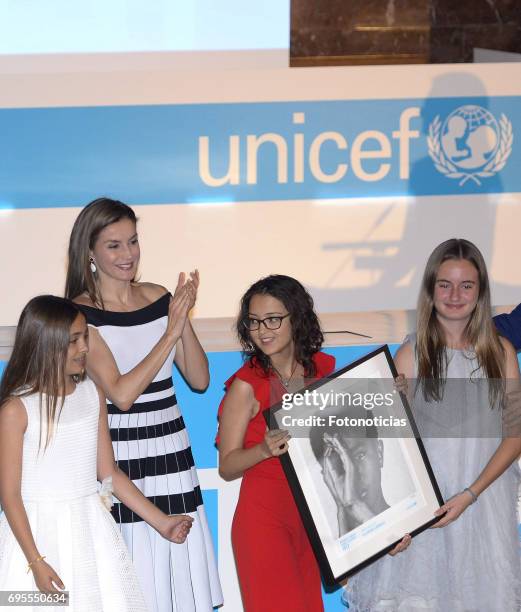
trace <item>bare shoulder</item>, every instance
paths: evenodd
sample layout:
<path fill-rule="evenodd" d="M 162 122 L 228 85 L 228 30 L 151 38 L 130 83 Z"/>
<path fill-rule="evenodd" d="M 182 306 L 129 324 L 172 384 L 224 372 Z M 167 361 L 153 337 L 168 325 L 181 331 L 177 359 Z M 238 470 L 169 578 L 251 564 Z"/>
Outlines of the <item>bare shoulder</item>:
<path fill-rule="evenodd" d="M 135 283 L 135 286 L 139 291 L 143 297 L 147 300 L 151 302 L 156 300 L 168 293 L 168 289 L 161 285 L 145 282 Z"/>
<path fill-rule="evenodd" d="M 89 296 L 86 292 L 83 293 L 75 297 L 72 301 L 77 304 L 91 307 L 95 307 L 95 306 Z"/>
<path fill-rule="evenodd" d="M 400 359 L 413 360 L 414 358 L 414 351 L 412 343 L 409 341 L 405 341 L 398 349 L 396 353 L 396 359 Z"/>
<path fill-rule="evenodd" d="M 238 378 L 235 378 L 229 388 L 225 398 L 224 405 L 227 411 L 233 410 L 237 409 L 240 413 L 244 413 L 244 407 L 249 407 L 251 411 L 250 418 L 258 412 L 259 407 L 258 402 L 255 398 L 252 386 L 247 382 Z"/>
<path fill-rule="evenodd" d="M 27 414 L 24 405 L 20 398 L 16 397 L 10 397 L 0 408 L 0 424 L 1 428 L 5 427 L 12 431 L 14 429 L 25 431 L 27 424 Z"/>
<path fill-rule="evenodd" d="M 249 398 L 253 399 L 254 397 L 253 388 L 251 384 L 237 377 L 233 381 L 228 391 L 228 396 L 231 392 L 236 396 L 244 399 Z"/>

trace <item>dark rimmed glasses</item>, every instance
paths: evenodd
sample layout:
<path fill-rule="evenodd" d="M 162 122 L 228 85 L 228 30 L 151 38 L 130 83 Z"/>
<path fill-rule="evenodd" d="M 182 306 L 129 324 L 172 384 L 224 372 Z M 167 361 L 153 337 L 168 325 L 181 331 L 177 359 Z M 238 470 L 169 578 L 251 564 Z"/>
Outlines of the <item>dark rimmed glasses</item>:
<path fill-rule="evenodd" d="M 283 319 L 291 315 L 288 312 L 286 315 L 280 316 L 273 316 L 267 317 L 263 319 L 259 319 L 251 317 L 244 319 L 243 323 L 247 330 L 251 331 L 255 331 L 260 329 L 260 325 L 264 324 L 265 328 L 269 330 L 276 330 L 280 328 L 282 324 Z"/>

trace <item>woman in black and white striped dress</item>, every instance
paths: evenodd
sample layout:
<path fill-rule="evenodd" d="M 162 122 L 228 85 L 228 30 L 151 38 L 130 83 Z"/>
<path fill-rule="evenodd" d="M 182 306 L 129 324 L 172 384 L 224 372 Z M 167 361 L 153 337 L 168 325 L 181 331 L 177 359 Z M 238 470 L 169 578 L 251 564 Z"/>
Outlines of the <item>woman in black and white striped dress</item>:
<path fill-rule="evenodd" d="M 131 208 L 118 201 L 101 198 L 86 206 L 76 220 L 70 238 L 66 296 L 75 300 L 86 315 L 91 331 L 87 370 L 90 377 L 102 387 L 110 402 L 108 407 L 110 431 L 117 463 L 153 503 L 169 514 L 187 513 L 195 519 L 190 536 L 183 545 L 173 544 L 162 538 L 122 503 L 116 503 L 112 509 L 133 558 L 150 612 L 208 612 L 223 602 L 211 540 L 187 432 L 177 404 L 172 378 L 172 366 L 174 361 L 191 387 L 198 390 L 206 389 L 209 380 L 207 359 L 189 321 L 188 314 L 195 302 L 199 279 L 196 271 L 187 282 L 182 274 L 172 297 L 165 288 L 152 284 L 135 282 L 140 253 L 136 229 L 136 218 Z"/>

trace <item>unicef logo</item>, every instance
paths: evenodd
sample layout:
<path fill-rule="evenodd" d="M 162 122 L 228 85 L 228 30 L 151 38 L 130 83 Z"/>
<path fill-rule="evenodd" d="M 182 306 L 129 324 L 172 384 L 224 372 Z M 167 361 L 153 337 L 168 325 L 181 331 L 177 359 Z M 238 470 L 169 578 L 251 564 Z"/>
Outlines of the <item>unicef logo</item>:
<path fill-rule="evenodd" d="M 428 142 L 429 155 L 434 162 L 436 169 L 448 178 L 460 180 L 460 186 L 472 179 L 477 185 L 481 185 L 481 179 L 493 176 L 505 166 L 512 149 L 513 137 L 512 124 L 503 113 L 499 122 L 487 109 L 476 105 L 466 105 L 456 109 L 442 123 L 438 114 L 429 127 Z"/>

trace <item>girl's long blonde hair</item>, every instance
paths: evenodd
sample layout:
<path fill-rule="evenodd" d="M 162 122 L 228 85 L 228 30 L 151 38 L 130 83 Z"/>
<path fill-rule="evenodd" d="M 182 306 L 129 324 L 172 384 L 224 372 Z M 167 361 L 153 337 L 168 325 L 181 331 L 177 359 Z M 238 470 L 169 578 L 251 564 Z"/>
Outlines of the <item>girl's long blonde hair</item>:
<path fill-rule="evenodd" d="M 469 345 L 475 353 L 479 366 L 490 380 L 489 393 L 491 404 L 502 398 L 505 354 L 492 319 L 489 277 L 484 259 L 478 248 L 468 240 L 452 238 L 437 246 L 428 259 L 424 273 L 418 303 L 418 311 L 416 348 L 418 368 L 418 382 L 421 386 L 425 400 L 438 401 L 442 398 L 446 375 L 447 361 L 445 334 L 434 309 L 434 291 L 439 268 L 446 260 L 465 260 L 470 262 L 478 272 L 479 286 L 478 300 L 465 329 L 464 336 Z"/>
<path fill-rule="evenodd" d="M 51 440 L 65 396 L 66 373 L 65 369 L 70 338 L 70 328 L 78 315 L 83 315 L 77 305 L 66 299 L 50 295 L 42 295 L 31 299 L 22 311 L 17 327 L 13 350 L 0 383 L 0 406 L 14 396 L 25 396 L 36 393 L 40 395 L 40 447 L 45 438 L 45 449 Z"/>

